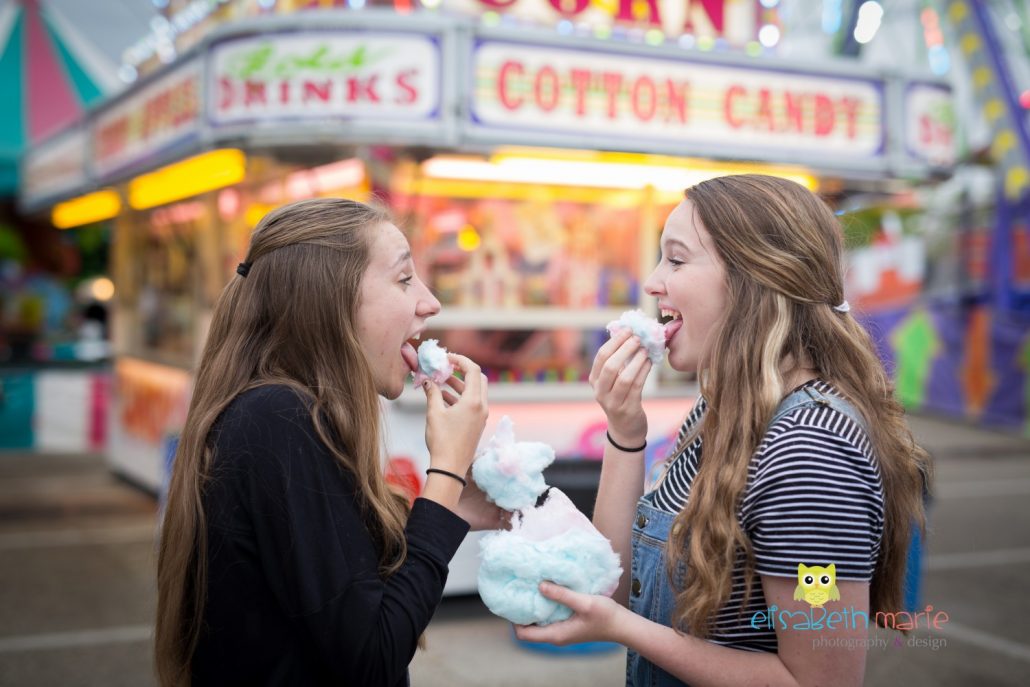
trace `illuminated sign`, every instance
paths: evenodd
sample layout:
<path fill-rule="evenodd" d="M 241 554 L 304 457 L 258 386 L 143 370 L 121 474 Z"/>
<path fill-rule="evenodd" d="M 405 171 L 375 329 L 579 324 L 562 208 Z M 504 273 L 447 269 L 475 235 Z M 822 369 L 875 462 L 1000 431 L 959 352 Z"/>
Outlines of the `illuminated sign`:
<path fill-rule="evenodd" d="M 946 167 L 953 165 L 956 158 L 956 124 L 951 91 L 948 87 L 929 84 L 913 84 L 908 85 L 905 96 L 905 144 L 909 155 L 935 166 Z"/>
<path fill-rule="evenodd" d="M 799 152 L 849 158 L 874 158 L 884 154 L 883 85 L 875 80 L 604 53 L 486 40 L 475 46 L 473 61 L 475 73 L 471 117 L 479 129 L 595 136 L 600 148 L 625 139 L 636 142 L 638 147 L 689 144 L 717 147 L 728 155 L 751 155 L 761 150 L 792 155 Z"/>
<path fill-rule="evenodd" d="M 196 133 L 200 120 L 200 97 L 201 61 L 195 60 L 143 87 L 137 92 L 121 100 L 98 116 L 93 129 L 93 167 L 96 174 L 101 177 L 125 168 L 175 144 Z"/>
<path fill-rule="evenodd" d="M 379 120 L 423 120 L 438 117 L 440 96 L 440 51 L 438 43 L 432 37 L 412 34 L 380 34 L 364 32 L 308 32 L 300 34 L 248 38 L 221 44 L 214 50 L 209 86 L 211 122 L 218 125 L 277 119 L 364 118 Z"/>
<path fill-rule="evenodd" d="M 480 14 L 494 12 L 545 25 L 554 25 L 564 20 L 593 29 L 608 29 L 619 27 L 660 30 L 667 36 L 693 35 L 698 38 L 724 39 L 736 46 L 756 39 L 759 7 L 757 0 L 443 0 L 443 9 L 468 14 Z"/>
<path fill-rule="evenodd" d="M 21 182 L 22 203 L 30 204 L 46 198 L 64 194 L 73 193 L 86 184 L 87 135 L 84 129 L 78 128 L 60 134 L 32 148 L 26 156 L 22 167 Z"/>

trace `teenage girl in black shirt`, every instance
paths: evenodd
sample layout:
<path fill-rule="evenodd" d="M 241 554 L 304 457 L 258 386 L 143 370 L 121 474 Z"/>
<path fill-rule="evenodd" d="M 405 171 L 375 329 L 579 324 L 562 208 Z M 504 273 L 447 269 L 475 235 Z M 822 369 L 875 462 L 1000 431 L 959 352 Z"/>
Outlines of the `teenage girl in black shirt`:
<path fill-rule="evenodd" d="M 382 210 L 344 199 L 316 199 L 290 204 L 267 215 L 255 229 L 247 256 L 216 305 L 174 467 L 159 551 L 156 668 L 162 685 L 406 685 L 408 665 L 442 595 L 448 563 L 470 527 L 497 527 L 501 513 L 463 482 L 487 419 L 487 384 L 477 365 L 461 355 L 450 357 L 465 379 L 452 378 L 444 390 L 429 384 L 426 439 L 432 470 L 414 504 L 389 489 L 382 472 L 381 397 L 396 398 L 417 361 L 409 340 L 421 334 L 441 305 L 416 275 L 408 242 Z"/>

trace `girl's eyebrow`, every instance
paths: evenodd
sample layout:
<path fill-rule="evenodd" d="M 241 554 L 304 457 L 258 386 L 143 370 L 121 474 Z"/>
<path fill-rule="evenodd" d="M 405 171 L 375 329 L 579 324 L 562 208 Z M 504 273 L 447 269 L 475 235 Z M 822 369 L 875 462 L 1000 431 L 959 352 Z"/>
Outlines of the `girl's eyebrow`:
<path fill-rule="evenodd" d="M 412 255 L 410 250 L 403 253 L 394 264 L 391 269 L 398 267 L 403 263 L 410 259 Z"/>
<path fill-rule="evenodd" d="M 670 238 L 663 241 L 666 247 L 673 246 L 677 246 L 681 248 L 687 252 L 692 252 L 690 248 L 682 241 L 678 239 L 674 238 Z"/>

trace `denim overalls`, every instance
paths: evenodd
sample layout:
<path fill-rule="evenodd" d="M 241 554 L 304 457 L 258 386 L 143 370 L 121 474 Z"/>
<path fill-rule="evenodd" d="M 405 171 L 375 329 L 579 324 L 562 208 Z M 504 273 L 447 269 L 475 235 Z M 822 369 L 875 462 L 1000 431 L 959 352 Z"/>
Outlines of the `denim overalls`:
<path fill-rule="evenodd" d="M 629 607 L 634 612 L 651 620 L 672 627 L 671 617 L 675 606 L 675 594 L 667 576 L 665 548 L 675 515 L 654 508 L 652 492 L 645 495 L 639 500 L 632 528 L 632 560 L 630 574 Z M 769 426 L 790 412 L 803 407 L 811 408 L 830 406 L 852 419 L 864 428 L 864 420 L 851 404 L 837 396 L 821 393 L 815 389 L 805 386 L 788 395 L 777 408 Z M 626 687 L 681 687 L 685 684 L 631 650 L 627 653 Z M 685 571 L 678 571 L 681 576 Z"/>

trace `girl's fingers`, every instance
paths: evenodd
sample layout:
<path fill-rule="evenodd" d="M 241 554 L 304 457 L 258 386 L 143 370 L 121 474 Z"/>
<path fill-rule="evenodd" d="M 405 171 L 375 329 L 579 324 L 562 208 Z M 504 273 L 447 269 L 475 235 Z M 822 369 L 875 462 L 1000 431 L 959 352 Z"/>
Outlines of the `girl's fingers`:
<path fill-rule="evenodd" d="M 615 384 L 619 376 L 627 364 L 640 348 L 639 338 L 633 337 L 624 342 L 607 360 L 600 372 L 595 390 L 602 393 L 610 390 Z"/>
<path fill-rule="evenodd" d="M 446 384 L 454 390 L 459 396 L 463 393 L 465 389 L 465 382 L 456 376 L 452 376 L 447 379 Z"/>
<path fill-rule="evenodd" d="M 423 384 L 423 388 L 427 398 L 427 403 L 430 410 L 437 410 L 445 405 L 440 393 L 439 387 L 431 381 L 425 381 Z"/>
<path fill-rule="evenodd" d="M 459 354 L 449 353 L 448 356 L 450 361 L 463 372 L 464 380 L 464 385 L 463 392 L 467 390 L 472 395 L 476 397 L 480 396 L 484 378 L 478 365 L 470 359 Z"/>
<path fill-rule="evenodd" d="M 441 390 L 441 394 L 446 405 L 451 406 L 455 405 L 459 401 L 458 397 L 454 394 L 448 391 Z"/>
<path fill-rule="evenodd" d="M 624 343 L 629 339 L 632 334 L 630 329 L 624 329 L 615 334 L 599 348 L 594 360 L 588 379 L 592 383 L 596 380 L 605 364 L 613 353 Z"/>
<path fill-rule="evenodd" d="M 649 361 L 645 350 L 640 348 L 618 374 L 615 383 L 616 387 L 628 389 L 635 385 L 641 377 L 641 371 Z"/>

